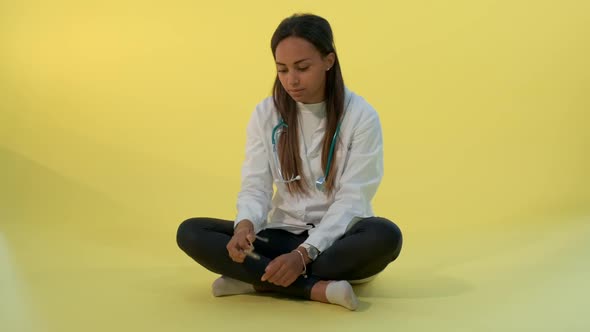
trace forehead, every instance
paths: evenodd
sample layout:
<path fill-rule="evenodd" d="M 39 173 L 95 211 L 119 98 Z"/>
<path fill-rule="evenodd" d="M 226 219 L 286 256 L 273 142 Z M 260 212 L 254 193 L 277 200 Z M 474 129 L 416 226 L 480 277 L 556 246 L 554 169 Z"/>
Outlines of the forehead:
<path fill-rule="evenodd" d="M 282 40 L 277 46 L 275 53 L 276 62 L 287 64 L 291 64 L 300 60 L 305 59 L 315 59 L 321 56 L 320 54 L 313 44 L 302 38 L 296 37 L 289 37 Z"/>

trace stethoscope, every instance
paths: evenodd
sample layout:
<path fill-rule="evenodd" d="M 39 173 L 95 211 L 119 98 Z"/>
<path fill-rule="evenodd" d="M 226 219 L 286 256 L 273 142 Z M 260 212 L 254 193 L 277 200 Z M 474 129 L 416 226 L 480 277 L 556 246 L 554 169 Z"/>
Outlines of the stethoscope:
<path fill-rule="evenodd" d="M 288 183 L 296 181 L 301 179 L 300 175 L 295 176 L 287 180 L 283 176 L 281 165 L 279 159 L 277 145 L 276 143 L 280 134 L 281 134 L 284 128 L 288 128 L 287 124 L 281 117 L 278 124 L 273 128 L 272 133 L 272 137 L 273 153 L 277 171 L 279 178 L 275 180 L 275 182 L 282 183 Z M 331 142 L 328 159 L 324 173 L 325 174 L 321 176 L 316 180 L 315 185 L 318 190 L 324 192 L 325 190 L 325 182 L 327 177 L 328 177 L 333 155 L 334 150 L 341 126 L 342 120 L 350 102 L 350 98 L 341 117 L 341 121 L 339 122 Z"/>

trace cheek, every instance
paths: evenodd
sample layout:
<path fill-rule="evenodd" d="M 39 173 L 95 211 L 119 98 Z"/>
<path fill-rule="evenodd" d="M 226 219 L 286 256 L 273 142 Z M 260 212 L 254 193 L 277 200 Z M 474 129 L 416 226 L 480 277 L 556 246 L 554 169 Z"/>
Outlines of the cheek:
<path fill-rule="evenodd" d="M 283 87 L 286 87 L 286 83 L 287 84 L 285 75 L 277 75 L 278 78 L 280 82 Z"/>
<path fill-rule="evenodd" d="M 317 71 L 315 72 L 311 72 L 307 75 L 307 79 L 306 80 L 309 86 L 312 86 L 316 88 L 320 88 L 324 83 L 325 79 L 325 73 L 322 71 Z"/>

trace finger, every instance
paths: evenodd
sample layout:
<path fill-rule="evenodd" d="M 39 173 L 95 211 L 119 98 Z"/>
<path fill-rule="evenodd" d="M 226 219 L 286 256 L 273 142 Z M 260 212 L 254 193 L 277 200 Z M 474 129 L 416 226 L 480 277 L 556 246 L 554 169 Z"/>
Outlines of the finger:
<path fill-rule="evenodd" d="M 245 254 L 235 246 L 235 242 L 233 245 L 228 245 L 228 250 L 229 256 L 234 262 L 241 263 L 243 262 L 245 258 Z"/>
<path fill-rule="evenodd" d="M 232 260 L 233 261 L 235 262 L 236 260 L 236 254 L 232 251 L 234 250 L 230 250 L 229 252 L 229 256 Z"/>
<path fill-rule="evenodd" d="M 233 239 L 233 237 L 228 243 L 226 246 L 226 248 L 228 252 L 230 255 L 230 257 L 233 253 L 233 248 L 235 247 L 235 243 Z"/>
<path fill-rule="evenodd" d="M 253 243 L 255 241 L 256 237 L 254 233 L 253 232 L 249 232 L 251 233 L 248 233 L 246 237 L 249 242 L 249 243 Z"/>
<path fill-rule="evenodd" d="M 277 272 L 280 267 L 280 263 L 279 265 L 276 259 L 275 259 L 268 264 L 265 270 L 265 272 L 261 278 L 261 281 L 266 281 L 270 278 Z"/>
<path fill-rule="evenodd" d="M 238 257 L 239 253 L 239 251 L 235 244 L 236 243 L 230 243 L 227 248 L 228 250 L 229 256 L 234 260 Z"/>
<path fill-rule="evenodd" d="M 236 255 L 232 257 L 231 257 L 234 262 L 239 263 L 243 263 L 243 262 L 245 259 L 245 255 L 241 254 L 237 254 L 239 255 Z"/>
<path fill-rule="evenodd" d="M 279 285 L 279 281 L 284 277 L 288 270 L 286 266 L 287 265 L 282 264 L 280 268 L 273 276 L 269 278 L 269 282 L 273 283 L 274 284 Z"/>
<path fill-rule="evenodd" d="M 297 279 L 298 275 L 292 271 L 288 271 L 278 283 L 280 286 L 287 287 L 289 286 Z"/>
<path fill-rule="evenodd" d="M 286 273 L 285 273 L 283 277 L 279 282 L 281 286 L 286 287 L 290 286 L 298 277 L 300 275 L 295 271 L 291 269 L 288 269 Z"/>
<path fill-rule="evenodd" d="M 245 260 L 246 254 L 245 252 L 240 250 L 240 251 L 237 252 L 236 257 L 236 262 L 242 263 Z"/>
<path fill-rule="evenodd" d="M 234 247 L 230 246 L 230 244 L 228 244 L 228 246 L 226 248 L 228 252 L 229 257 L 233 260 L 236 254 Z"/>
<path fill-rule="evenodd" d="M 274 270 L 276 269 L 269 269 L 267 268 L 261 278 L 261 281 L 264 282 L 268 280 L 269 278 L 273 276 L 276 271 Z"/>
<path fill-rule="evenodd" d="M 248 241 L 248 239 L 244 237 L 238 242 L 239 246 L 239 249 L 244 250 L 249 250 L 253 249 L 252 243 Z"/>

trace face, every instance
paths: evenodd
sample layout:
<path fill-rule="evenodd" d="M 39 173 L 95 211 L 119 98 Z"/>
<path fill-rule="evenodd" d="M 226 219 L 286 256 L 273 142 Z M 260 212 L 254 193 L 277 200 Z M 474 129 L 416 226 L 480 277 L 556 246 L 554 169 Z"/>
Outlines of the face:
<path fill-rule="evenodd" d="M 302 38 L 296 37 L 289 37 L 282 40 L 277 46 L 275 53 L 276 65 L 279 79 L 283 87 L 294 100 L 300 102 L 308 104 L 313 103 L 318 103 L 324 101 L 324 94 L 327 71 L 332 67 L 335 61 L 335 54 L 333 53 L 324 56 L 317 50 L 313 44 Z"/>

